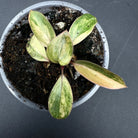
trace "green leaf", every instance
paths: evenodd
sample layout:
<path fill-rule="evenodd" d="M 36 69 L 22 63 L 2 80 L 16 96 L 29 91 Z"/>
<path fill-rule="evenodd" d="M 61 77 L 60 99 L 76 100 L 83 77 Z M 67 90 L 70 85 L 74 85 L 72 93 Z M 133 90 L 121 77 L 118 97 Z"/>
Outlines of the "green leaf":
<path fill-rule="evenodd" d="M 122 78 L 106 69 L 96 64 L 92 63 L 88 61 L 83 60 L 79 60 L 74 63 L 73 63 L 76 70 L 83 76 L 90 81 L 96 84 L 109 89 L 117 89 L 126 88 L 125 82 L 124 82 Z"/>
<path fill-rule="evenodd" d="M 73 99 L 71 87 L 68 81 L 64 75 L 61 75 L 54 86 L 50 94 L 48 102 L 49 111 L 52 116 L 57 119 L 63 119 L 69 116 L 70 113 L 72 108 Z"/>
<path fill-rule="evenodd" d="M 47 51 L 47 55 L 50 60 L 54 63 L 58 63 L 62 66 L 64 66 L 68 64 L 69 64 L 70 61 L 72 57 L 73 51 L 73 45 L 70 37 L 68 32 L 66 31 L 65 31 L 53 39 L 49 45 L 48 44 Z"/>
<path fill-rule="evenodd" d="M 29 23 L 32 30 L 37 39 L 43 43 L 43 45 L 47 46 L 54 37 L 56 36 L 53 28 L 45 16 L 41 13 L 37 11 L 33 11 L 31 10 L 29 14 Z"/>
<path fill-rule="evenodd" d="M 69 31 L 72 41 L 73 41 L 73 45 L 75 45 L 79 43 L 87 37 L 92 31 L 97 22 L 96 16 L 95 18 L 93 15 L 86 13 L 88 14 L 84 14 L 76 19 L 72 25 Z"/>
<path fill-rule="evenodd" d="M 28 42 L 26 47 L 27 51 L 33 59 L 37 60 L 38 61 L 49 61 L 46 54 L 46 50 L 45 50 L 44 46 L 41 45 L 41 44 L 34 35 L 33 35 L 29 42 Z"/>

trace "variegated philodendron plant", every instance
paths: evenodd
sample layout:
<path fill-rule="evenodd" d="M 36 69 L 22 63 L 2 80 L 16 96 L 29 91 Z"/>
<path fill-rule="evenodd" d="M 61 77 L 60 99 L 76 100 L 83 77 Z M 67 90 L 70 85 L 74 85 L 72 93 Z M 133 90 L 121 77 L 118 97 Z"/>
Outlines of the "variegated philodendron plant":
<path fill-rule="evenodd" d="M 53 87 L 49 97 L 48 104 L 49 111 L 52 116 L 57 119 L 62 119 L 67 117 L 70 113 L 72 108 L 73 100 L 72 90 L 70 85 L 63 71 L 63 66 L 65 66 L 69 64 L 72 64 L 76 70 L 78 72 L 87 79 L 92 82 L 103 87 L 111 89 L 117 89 L 126 88 L 125 82 L 117 75 L 100 66 L 85 60 L 81 60 L 71 61 L 71 60 L 73 56 L 73 46 L 79 43 L 87 37 L 92 31 L 97 22 L 96 18 L 90 14 L 84 14 L 76 19 L 72 25 L 69 30 L 69 32 L 66 30 L 57 36 L 56 35 L 54 30 L 52 26 L 49 22 L 47 18 L 41 13 L 37 11 L 30 11 L 29 16 L 29 23 L 33 33 L 33 35 L 27 44 L 26 48 L 31 57 L 38 61 L 51 62 L 62 65 L 61 66 L 61 75 Z"/>

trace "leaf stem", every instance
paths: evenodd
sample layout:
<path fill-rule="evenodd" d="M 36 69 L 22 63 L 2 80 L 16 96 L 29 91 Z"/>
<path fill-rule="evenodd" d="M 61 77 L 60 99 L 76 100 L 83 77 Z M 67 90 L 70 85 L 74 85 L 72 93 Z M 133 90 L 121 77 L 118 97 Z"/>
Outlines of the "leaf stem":
<path fill-rule="evenodd" d="M 63 76 L 64 70 L 64 66 L 61 66 L 61 73 Z"/>
<path fill-rule="evenodd" d="M 74 79 L 74 77 L 72 71 L 69 66 L 70 65 L 67 66 L 71 75 L 72 79 Z"/>

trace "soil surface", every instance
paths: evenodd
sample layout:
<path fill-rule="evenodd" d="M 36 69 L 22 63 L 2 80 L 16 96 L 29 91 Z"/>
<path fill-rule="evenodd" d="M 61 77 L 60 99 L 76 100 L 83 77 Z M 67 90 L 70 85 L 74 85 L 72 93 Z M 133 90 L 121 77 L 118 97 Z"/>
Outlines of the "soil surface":
<path fill-rule="evenodd" d="M 29 26 L 28 21 L 26 16 L 20 22 L 16 24 L 9 34 L 4 44 L 4 48 L 2 53 L 4 69 L 7 77 L 17 90 L 24 96 L 38 104 L 43 105 L 47 110 L 48 106 L 48 99 L 50 92 L 56 81 L 59 77 L 61 73 L 60 65 L 56 64 L 43 62 L 39 62 L 33 59 L 29 55 L 26 50 L 26 44 L 31 35 L 32 32 Z M 84 40 L 80 43 L 74 47 L 74 58 L 79 59 L 88 60 L 100 65 L 104 64 L 103 63 L 104 54 L 103 49 L 103 45 L 98 31 L 95 27 L 91 34 Z M 67 29 L 68 31 L 70 27 L 74 20 L 82 14 L 80 11 L 73 10 L 65 7 L 50 7 L 51 10 L 46 13 L 45 14 L 50 22 L 54 28 L 57 35 Z M 83 77 L 78 75 L 74 68 L 70 64 L 64 68 L 64 72 L 65 76 L 66 76 L 70 83 L 72 88 L 74 101 L 76 101 L 91 89 L 95 85 L 90 82 Z M 61 22 L 65 25 L 61 27 L 59 24 Z"/>

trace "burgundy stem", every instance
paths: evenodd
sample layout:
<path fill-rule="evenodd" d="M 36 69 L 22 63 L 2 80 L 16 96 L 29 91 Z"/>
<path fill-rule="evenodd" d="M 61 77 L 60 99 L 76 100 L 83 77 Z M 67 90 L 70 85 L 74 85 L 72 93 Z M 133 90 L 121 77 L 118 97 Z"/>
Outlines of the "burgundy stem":
<path fill-rule="evenodd" d="M 64 66 L 61 66 L 61 72 L 63 76 Z"/>

